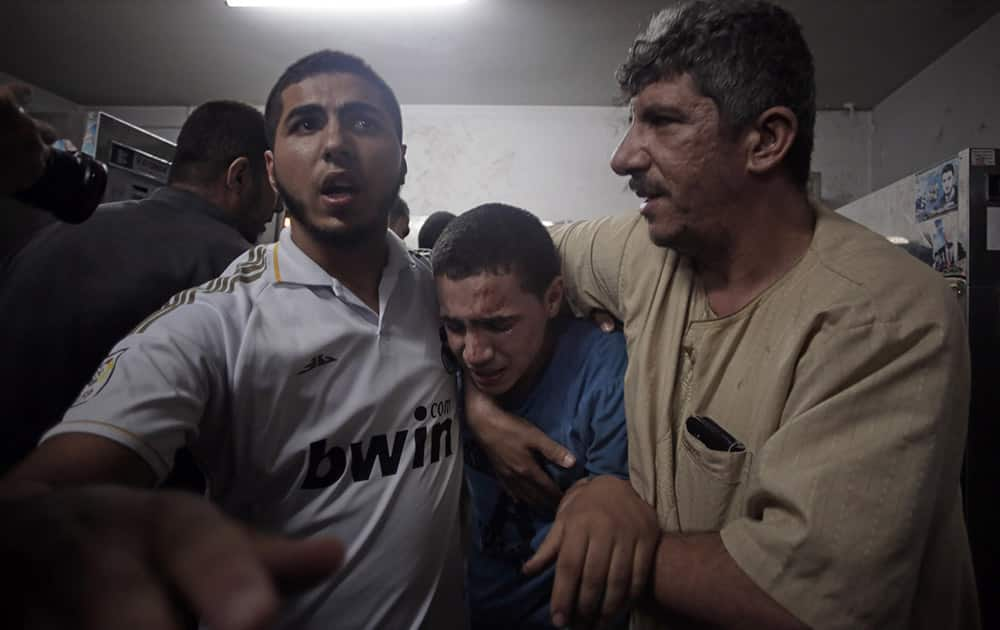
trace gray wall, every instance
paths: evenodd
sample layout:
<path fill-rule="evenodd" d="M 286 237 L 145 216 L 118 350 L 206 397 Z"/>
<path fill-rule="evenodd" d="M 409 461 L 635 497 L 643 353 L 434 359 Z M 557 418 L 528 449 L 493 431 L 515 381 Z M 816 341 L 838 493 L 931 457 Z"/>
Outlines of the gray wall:
<path fill-rule="evenodd" d="M 82 142 L 86 120 L 86 111 L 75 103 L 64 98 L 54 93 L 19 79 L 7 73 L 0 72 L 0 85 L 13 82 L 25 83 L 32 88 L 32 98 L 30 103 L 24 108 L 34 116 L 50 124 L 58 133 L 60 137 L 69 139 L 78 145 Z"/>
<path fill-rule="evenodd" d="M 14 76 L 4 72 L 0 72 L 0 84 L 12 83 L 13 82 L 24 83 L 28 85 L 32 88 L 32 100 L 28 107 L 31 111 L 50 112 L 62 112 L 74 110 L 78 108 L 77 104 L 44 89 L 19 79 Z"/>
<path fill-rule="evenodd" d="M 815 131 L 815 146 L 810 170 L 821 173 L 820 199 L 829 207 L 836 208 L 867 194 L 871 189 L 870 154 L 871 150 L 872 120 L 871 111 L 826 110 L 817 112 Z"/>
<path fill-rule="evenodd" d="M 900 178 L 933 165 L 971 146 L 1000 146 L 1000 14 L 999 13 L 880 103 L 873 111 L 872 190 L 878 189 Z"/>
<path fill-rule="evenodd" d="M 171 142 L 175 142 L 181 126 L 194 107 L 173 106 L 163 107 L 106 107 L 94 106 L 87 109 L 100 110 L 142 128 Z"/>

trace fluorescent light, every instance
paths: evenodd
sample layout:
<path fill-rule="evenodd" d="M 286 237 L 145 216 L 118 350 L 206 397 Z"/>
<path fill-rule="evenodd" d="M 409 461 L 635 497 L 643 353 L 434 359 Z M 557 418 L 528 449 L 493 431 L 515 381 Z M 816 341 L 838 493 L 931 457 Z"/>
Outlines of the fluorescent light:
<path fill-rule="evenodd" d="M 905 245 L 911 242 L 907 238 L 900 236 L 888 236 L 887 239 L 890 243 L 898 245 Z"/>
<path fill-rule="evenodd" d="M 456 5 L 464 3 L 468 0 L 226 0 L 229 7 L 277 8 L 319 10 L 345 10 L 354 11 L 401 10 Z"/>

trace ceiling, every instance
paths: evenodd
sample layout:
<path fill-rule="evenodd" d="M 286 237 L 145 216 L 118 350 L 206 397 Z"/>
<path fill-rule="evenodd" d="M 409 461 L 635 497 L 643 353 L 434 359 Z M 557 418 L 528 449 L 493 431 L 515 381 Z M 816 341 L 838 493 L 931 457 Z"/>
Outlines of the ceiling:
<path fill-rule="evenodd" d="M 386 78 L 403 104 L 610 105 L 617 95 L 612 75 L 634 36 L 654 11 L 670 0 L 469 0 L 467 4 L 399 15 L 292 11 L 228 8 L 223 0 L 3 0 L 5 16 L 0 26 L 0 69 L 82 105 L 188 106 L 216 98 L 233 98 L 260 104 L 284 67 L 304 54 L 326 47 L 349 51 L 364 57 Z M 1000 0 L 778 0 L 800 19 L 816 59 L 820 108 L 838 108 L 849 102 L 862 109 L 871 108 L 999 10 Z"/>

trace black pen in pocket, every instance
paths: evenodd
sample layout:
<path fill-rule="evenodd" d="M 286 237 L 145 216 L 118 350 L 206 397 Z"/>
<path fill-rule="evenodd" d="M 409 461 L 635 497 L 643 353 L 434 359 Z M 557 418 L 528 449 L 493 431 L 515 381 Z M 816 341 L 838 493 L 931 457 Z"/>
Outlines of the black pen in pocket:
<path fill-rule="evenodd" d="M 738 452 L 745 451 L 745 446 L 716 422 L 709 417 L 696 415 L 688 418 L 685 424 L 687 430 L 690 434 L 701 442 L 709 449 L 715 451 Z"/>

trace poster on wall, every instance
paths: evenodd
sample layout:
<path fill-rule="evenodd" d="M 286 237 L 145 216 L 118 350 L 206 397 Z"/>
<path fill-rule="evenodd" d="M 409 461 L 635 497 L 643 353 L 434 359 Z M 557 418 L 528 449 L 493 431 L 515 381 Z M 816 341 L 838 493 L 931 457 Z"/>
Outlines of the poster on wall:
<path fill-rule="evenodd" d="M 93 111 L 88 113 L 86 125 L 81 147 L 80 151 L 87 154 L 96 158 L 98 127 L 99 129 L 99 112 Z"/>
<path fill-rule="evenodd" d="M 966 271 L 967 253 L 962 245 L 963 239 L 959 233 L 958 220 L 958 213 L 953 211 L 935 217 L 920 224 L 919 227 L 926 243 L 932 250 L 933 268 L 942 273 L 950 275 L 964 275 Z"/>
<path fill-rule="evenodd" d="M 931 249 L 934 269 L 944 274 L 964 276 L 967 270 L 967 253 L 963 247 L 964 237 L 959 231 L 958 211 L 959 173 L 959 160 L 955 158 L 939 164 L 932 168 L 915 175 L 915 220 L 927 246 Z"/>
<path fill-rule="evenodd" d="M 959 177 L 959 159 L 952 159 L 916 175 L 916 182 L 915 215 L 917 223 L 922 223 L 938 215 L 957 210 L 958 205 Z"/>

